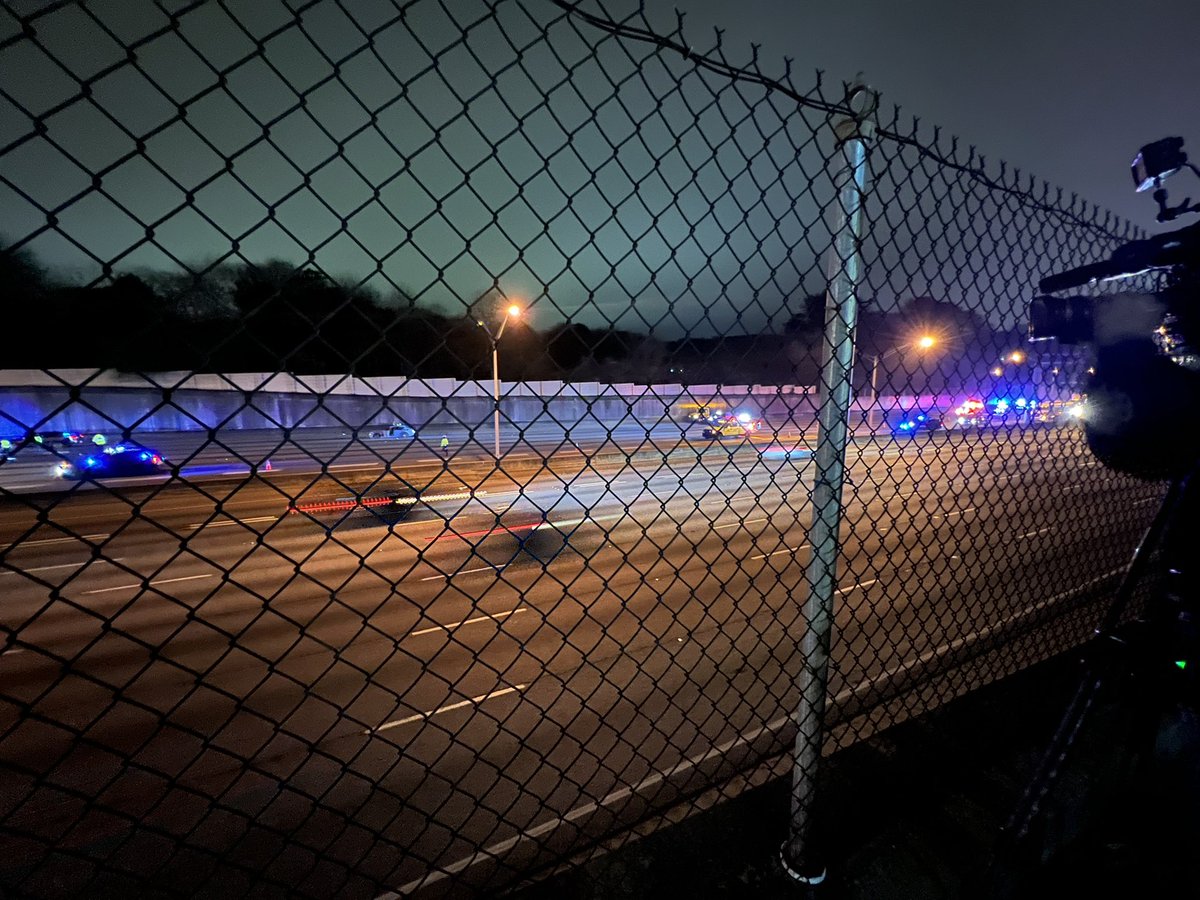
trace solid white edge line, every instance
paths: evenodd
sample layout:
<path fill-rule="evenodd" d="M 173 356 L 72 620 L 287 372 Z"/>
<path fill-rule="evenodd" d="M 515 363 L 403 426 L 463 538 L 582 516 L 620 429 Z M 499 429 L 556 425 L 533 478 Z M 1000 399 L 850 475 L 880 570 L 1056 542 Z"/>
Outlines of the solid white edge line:
<path fill-rule="evenodd" d="M 792 553 L 811 548 L 811 544 L 805 543 L 793 548 L 785 548 L 766 554 L 755 555 L 750 557 L 751 560 L 759 560 L 785 553 Z"/>
<path fill-rule="evenodd" d="M 713 526 L 713 530 L 761 523 L 771 521 L 767 518 L 758 518 L 754 519 L 740 520 L 735 522 L 719 524 Z"/>
<path fill-rule="evenodd" d="M 155 586 L 166 584 L 210 578 L 215 576 L 211 573 L 157 580 L 148 582 L 144 585 L 141 583 L 130 585 L 124 585 L 101 589 L 97 589 L 83 592 L 84 595 L 91 595 L 117 591 L 122 590 L 141 589 L 145 586 Z"/>
<path fill-rule="evenodd" d="M 842 587 L 838 587 L 834 593 L 837 594 L 847 593 L 856 589 L 870 586 L 876 583 L 879 579 L 870 579 Z"/>
<path fill-rule="evenodd" d="M 485 614 L 481 616 L 443 625 L 438 625 L 410 632 L 406 637 L 413 637 L 441 631 L 448 631 L 461 626 L 486 621 L 495 621 L 527 611 L 526 607 L 519 607 L 514 609 L 495 613 Z"/>
<path fill-rule="evenodd" d="M 0 547 L 0 549 L 6 552 L 15 549 L 23 548 L 29 546 L 64 543 L 69 543 L 83 541 L 97 541 L 109 538 L 112 535 L 106 534 L 89 534 L 89 535 L 22 541 L 15 544 L 11 544 Z"/>
<path fill-rule="evenodd" d="M 486 566 L 478 568 L 466 570 L 460 570 L 448 573 L 440 573 L 436 575 L 421 577 L 421 582 L 443 579 L 448 579 L 454 576 L 467 574 L 471 574 L 488 571 L 495 572 L 500 572 L 505 566 Z"/>
<path fill-rule="evenodd" d="M 426 719 L 435 715 L 472 705 L 477 705 L 486 700 L 524 690 L 529 685 L 525 684 L 519 684 L 445 706 L 429 711 L 385 723 L 377 728 L 365 730 L 363 734 L 376 734 L 406 724 Z"/>
<path fill-rule="evenodd" d="M 1042 534 L 1051 530 L 1053 526 L 1047 526 L 1047 527 L 1026 533 L 1018 536 L 1018 539 L 1022 539 Z"/>
<path fill-rule="evenodd" d="M 531 840 L 620 800 L 638 793 L 680 773 L 695 768 L 716 756 L 724 756 L 737 747 L 751 743 L 767 732 L 773 733 L 792 722 L 793 716 L 787 715 L 717 745 L 699 756 L 683 760 L 665 772 L 651 774 L 634 785 L 617 789 L 599 800 L 574 809 L 481 850 L 402 886 L 396 891 L 378 895 L 375 900 L 396 900 L 464 871 L 480 863 L 493 860 L 524 841 Z M 845 689 L 834 698 L 833 703 L 840 703 L 868 689 L 878 682 L 887 681 L 911 669 L 926 664 L 932 659 L 955 651 L 965 644 L 987 636 L 993 631 L 1059 602 L 1125 571 L 1125 567 L 1120 567 L 1088 581 L 1076 588 L 1032 604 L 1007 618 L 924 653 L 915 659 L 903 661 L 875 676 L 868 676 L 852 688 Z"/>
<path fill-rule="evenodd" d="M 114 563 L 125 560 L 124 556 L 115 558 L 95 558 L 76 563 L 69 563 L 35 567 L 31 568 L 22 568 L 18 571 L 9 570 L 0 572 L 0 577 L 18 575 L 30 573 L 49 571 L 68 568 L 81 568 L 96 563 Z"/>

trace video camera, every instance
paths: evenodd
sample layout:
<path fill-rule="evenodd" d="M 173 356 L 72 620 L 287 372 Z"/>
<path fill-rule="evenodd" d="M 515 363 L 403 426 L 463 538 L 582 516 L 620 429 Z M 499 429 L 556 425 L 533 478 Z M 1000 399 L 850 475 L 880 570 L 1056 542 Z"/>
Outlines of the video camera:
<path fill-rule="evenodd" d="M 1194 348 L 1200 346 L 1200 222 L 1176 230 L 1122 245 L 1106 260 L 1050 275 L 1038 282 L 1042 294 L 1030 302 L 1030 340 L 1056 339 L 1062 344 L 1096 343 L 1096 359 L 1083 420 L 1092 451 L 1109 467 L 1144 478 L 1180 478 L 1196 464 L 1200 446 L 1200 356 Z M 1159 222 L 1171 221 L 1183 214 L 1200 212 L 1200 205 L 1187 200 L 1170 207 L 1163 181 L 1186 167 L 1199 177 L 1200 170 L 1186 158 L 1182 138 L 1171 137 L 1144 146 L 1131 163 L 1136 191 L 1154 190 Z M 1101 297 L 1050 294 L 1140 275 L 1153 276 L 1153 289 L 1134 292 L 1139 302 L 1126 293 Z"/>
<path fill-rule="evenodd" d="M 1090 343 L 1094 338 L 1094 298 L 1087 296 L 1044 296 L 1083 286 L 1155 272 L 1165 273 L 1166 281 L 1160 292 L 1167 303 L 1169 315 L 1187 314 L 1186 304 L 1175 307 L 1172 301 L 1180 291 L 1187 292 L 1200 278 L 1200 222 L 1190 226 L 1122 245 L 1105 261 L 1079 267 L 1045 277 L 1038 283 L 1043 295 L 1035 298 L 1030 305 L 1030 338 L 1035 341 L 1056 338 L 1063 344 Z M 1173 208 L 1167 205 L 1167 192 L 1161 182 L 1186 166 L 1200 177 L 1200 169 L 1188 161 L 1181 138 L 1172 137 L 1144 146 L 1134 159 L 1131 168 L 1136 190 L 1140 193 L 1155 187 L 1154 197 L 1159 207 L 1157 222 L 1170 221 L 1185 213 L 1200 212 L 1200 203 L 1192 204 L 1189 197 Z"/>

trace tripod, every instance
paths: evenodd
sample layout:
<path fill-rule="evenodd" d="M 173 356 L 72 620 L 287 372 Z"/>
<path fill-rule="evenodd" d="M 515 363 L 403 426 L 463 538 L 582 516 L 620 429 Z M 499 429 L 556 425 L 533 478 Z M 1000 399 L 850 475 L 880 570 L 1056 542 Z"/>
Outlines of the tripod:
<path fill-rule="evenodd" d="M 1046 800 L 1061 780 L 1081 732 L 1107 689 L 1122 682 L 1130 691 L 1130 744 L 1136 749 L 1133 755 L 1144 767 L 1163 755 L 1164 734 L 1177 752 L 1190 743 L 1192 754 L 1200 747 L 1200 728 L 1196 716 L 1200 662 L 1197 622 L 1200 618 L 1200 599 L 1189 564 L 1200 546 L 1195 537 L 1200 531 L 1200 464 L 1185 477 L 1173 481 L 1155 517 L 1139 543 L 1115 595 L 1084 654 L 1081 678 L 1049 745 L 1000 837 L 990 883 L 994 899 L 1034 895 L 1029 879 L 1035 878 L 1048 853 L 1039 824 L 1045 826 Z M 1136 590 L 1148 574 L 1155 579 L 1144 610 L 1130 620 L 1126 615 Z M 1187 760 L 1194 770 L 1196 758 Z"/>

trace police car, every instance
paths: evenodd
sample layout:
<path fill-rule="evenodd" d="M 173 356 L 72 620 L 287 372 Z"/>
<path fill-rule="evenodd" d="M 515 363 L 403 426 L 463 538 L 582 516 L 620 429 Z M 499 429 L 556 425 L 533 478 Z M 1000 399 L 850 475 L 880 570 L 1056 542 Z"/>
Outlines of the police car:
<path fill-rule="evenodd" d="M 144 476 L 169 474 L 171 470 L 169 464 L 158 451 L 133 442 L 123 442 L 81 455 L 73 459 L 60 461 L 53 471 L 57 477 L 75 480 L 87 480 L 99 478 Z"/>
<path fill-rule="evenodd" d="M 937 410 L 910 410 L 900 421 L 895 423 L 891 430 L 893 435 L 897 437 L 904 437 L 941 430 L 943 426 L 943 415 Z"/>

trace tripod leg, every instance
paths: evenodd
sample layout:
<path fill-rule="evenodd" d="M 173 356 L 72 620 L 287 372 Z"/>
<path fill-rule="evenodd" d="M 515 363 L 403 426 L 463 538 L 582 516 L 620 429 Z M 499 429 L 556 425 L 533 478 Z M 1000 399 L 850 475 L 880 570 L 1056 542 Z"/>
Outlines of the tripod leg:
<path fill-rule="evenodd" d="M 1190 477 L 1173 482 L 1153 520 L 1137 546 L 1115 595 L 1103 617 L 1095 638 L 1085 650 L 1080 682 L 1034 774 L 1001 835 L 998 843 L 992 881 L 994 896 L 1009 896 L 1004 885 L 1012 885 L 1013 878 L 1004 878 L 1004 869 L 1026 870 L 1040 862 L 1042 848 L 1033 846 L 1034 824 L 1042 813 L 1045 800 L 1060 779 L 1063 766 L 1102 688 L 1127 660 L 1123 643 L 1116 633 L 1116 629 L 1148 567 L 1151 557 L 1174 520 Z"/>

